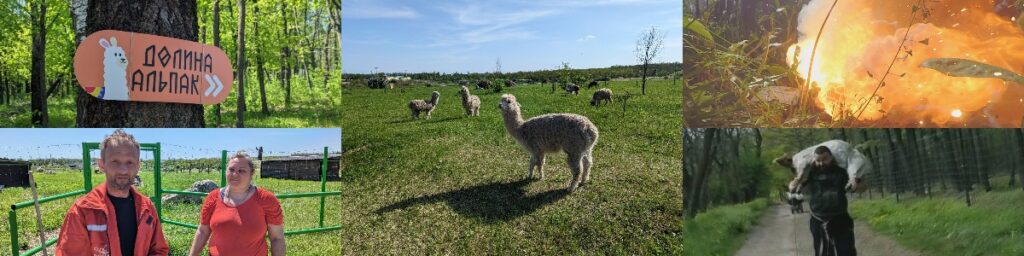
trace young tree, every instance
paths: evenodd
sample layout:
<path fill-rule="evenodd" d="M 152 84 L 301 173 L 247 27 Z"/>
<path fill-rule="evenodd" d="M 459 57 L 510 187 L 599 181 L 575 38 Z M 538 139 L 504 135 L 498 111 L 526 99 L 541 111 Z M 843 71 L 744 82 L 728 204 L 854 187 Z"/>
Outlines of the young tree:
<path fill-rule="evenodd" d="M 238 0 L 239 12 L 237 43 L 237 62 L 236 60 L 238 82 L 236 108 L 236 128 L 244 128 L 244 112 L 246 111 L 245 96 L 246 65 L 245 54 L 245 22 L 246 10 L 245 6 L 246 0 Z"/>
<path fill-rule="evenodd" d="M 220 33 L 220 0 L 215 0 L 214 4 L 213 13 L 213 32 L 212 30 L 213 38 L 213 42 L 215 47 L 222 49 Z M 214 106 L 215 118 L 215 122 L 218 127 L 221 123 L 221 104 L 219 103 Z"/>
<path fill-rule="evenodd" d="M 635 50 L 635 54 L 638 62 L 641 66 L 641 79 L 642 95 L 645 95 L 646 83 L 649 66 L 662 49 L 665 33 L 659 32 L 656 27 L 652 26 L 650 29 L 643 32 L 640 38 L 637 42 Z"/>
<path fill-rule="evenodd" d="M 48 126 L 48 120 L 46 82 L 46 74 L 45 55 L 47 26 L 46 19 L 46 11 L 47 5 L 46 0 L 41 0 L 33 4 L 32 16 L 33 27 L 31 77 L 31 102 L 32 120 L 33 126 L 42 127 Z"/>
<path fill-rule="evenodd" d="M 86 34 L 108 29 L 150 34 L 192 41 L 197 41 L 197 6 L 195 1 L 163 0 L 110 0 L 108 1 L 90 1 L 86 14 Z M 192 104 L 104 101 L 87 94 L 84 90 L 78 90 L 77 101 L 77 113 L 76 126 L 81 127 L 203 127 L 203 105 Z"/>
<path fill-rule="evenodd" d="M 269 109 L 267 103 L 267 99 L 265 85 L 265 73 L 263 55 L 263 47 L 262 40 L 257 40 L 257 50 L 256 54 L 257 68 L 257 76 L 259 87 L 260 92 L 261 108 L 261 113 L 265 116 L 269 115 Z M 259 36 L 259 22 L 254 22 L 254 34 Z M 254 13 L 256 17 L 259 17 L 259 7 L 257 4 L 254 8 Z"/>

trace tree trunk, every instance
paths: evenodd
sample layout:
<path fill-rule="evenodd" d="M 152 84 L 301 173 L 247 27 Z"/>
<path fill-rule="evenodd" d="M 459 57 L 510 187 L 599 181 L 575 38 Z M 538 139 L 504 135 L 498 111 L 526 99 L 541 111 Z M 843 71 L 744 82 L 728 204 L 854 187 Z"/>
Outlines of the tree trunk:
<path fill-rule="evenodd" d="M 970 129 L 972 136 L 972 140 L 973 146 L 975 150 L 975 160 L 977 168 L 977 179 L 980 181 L 986 192 L 992 191 L 991 181 L 990 183 L 988 171 L 989 166 L 986 165 L 986 161 L 983 160 L 982 157 L 986 156 L 983 146 L 985 145 L 980 142 L 982 134 L 981 134 L 979 129 Z"/>
<path fill-rule="evenodd" d="M 256 54 L 257 68 L 257 76 L 259 87 L 260 93 L 261 109 L 261 113 L 265 116 L 269 115 L 269 111 L 265 87 L 265 74 L 264 63 L 262 53 L 263 55 L 263 49 L 262 45 L 261 40 L 257 40 L 257 50 Z M 259 22 L 254 22 L 254 34 L 259 35 L 259 31 L 258 26 Z M 258 6 L 254 6 L 254 13 L 256 17 L 259 17 L 259 10 Z"/>
<path fill-rule="evenodd" d="M 33 5 L 34 7 L 31 13 L 35 15 L 32 19 L 33 25 L 32 49 L 31 80 L 31 101 L 32 121 L 33 127 L 46 127 L 49 125 L 48 121 L 47 98 L 46 86 L 45 59 L 46 34 L 47 30 L 46 23 L 46 13 L 47 5 L 45 0 L 41 0 Z"/>
<path fill-rule="evenodd" d="M 283 56 L 283 60 L 284 64 L 280 66 L 284 69 L 283 77 L 285 93 L 285 108 L 290 108 L 291 96 L 291 68 L 292 70 L 290 59 L 291 53 L 287 43 L 285 43 L 282 49 Z M 286 39 L 289 35 L 288 22 L 289 18 L 287 14 L 287 4 L 284 4 L 281 9 L 281 14 L 283 21 L 282 34 Z"/>
<path fill-rule="evenodd" d="M 703 186 L 710 171 L 709 169 L 713 156 L 711 148 L 713 147 L 716 134 L 719 130 L 714 128 L 705 129 L 705 132 L 702 145 L 702 154 L 696 174 L 694 178 L 693 187 L 691 191 L 690 201 L 692 201 L 689 208 L 686 208 L 687 216 L 693 217 L 702 210 L 700 206 L 702 202 L 701 198 L 703 195 L 702 191 L 704 186 Z"/>
<path fill-rule="evenodd" d="M 110 29 L 170 37 L 191 41 L 197 41 L 197 14 L 195 1 L 159 0 L 114 0 L 110 1 L 90 1 L 87 13 L 86 35 L 101 30 Z M 204 127 L 203 110 L 202 105 L 194 104 L 104 101 L 87 94 L 84 90 L 78 90 L 77 117 L 77 127 Z"/>
<path fill-rule="evenodd" d="M 216 0 L 214 4 L 213 15 L 213 24 L 212 33 L 214 46 L 218 48 L 223 50 L 221 45 L 220 24 L 220 0 Z M 215 123 L 218 128 L 222 122 L 221 113 L 221 103 L 219 103 L 214 106 L 215 118 Z"/>
<path fill-rule="evenodd" d="M 645 61 L 643 64 L 642 73 L 642 80 L 641 84 L 642 90 L 642 95 L 645 95 L 646 82 L 648 73 L 648 69 L 649 61 Z"/>
<path fill-rule="evenodd" d="M 238 0 L 239 12 L 237 46 L 237 50 L 238 54 L 236 63 L 238 66 L 237 70 L 238 78 L 236 117 L 236 128 L 244 128 L 244 113 L 246 112 L 245 91 L 245 81 L 247 76 L 247 72 L 245 54 L 245 22 L 246 10 L 245 6 L 246 0 Z"/>

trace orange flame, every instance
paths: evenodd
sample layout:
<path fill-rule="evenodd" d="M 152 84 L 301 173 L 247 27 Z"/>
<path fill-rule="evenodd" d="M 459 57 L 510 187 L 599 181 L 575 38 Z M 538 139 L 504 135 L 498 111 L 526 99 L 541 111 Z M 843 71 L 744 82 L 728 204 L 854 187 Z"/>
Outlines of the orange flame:
<path fill-rule="evenodd" d="M 1024 116 L 1024 85 L 991 78 L 951 77 L 934 70 L 919 67 L 921 63 L 930 58 L 963 58 L 998 66 L 1019 73 L 1024 70 L 1024 33 L 1010 18 L 997 15 L 992 0 L 944 1 L 939 2 L 927 1 L 927 9 L 913 7 L 917 1 L 859 0 L 855 1 L 840 1 L 831 15 L 818 43 L 811 82 L 819 91 L 815 98 L 815 104 L 835 119 L 852 119 L 875 126 L 950 126 L 963 124 L 970 126 L 1008 126 L 1019 127 Z M 800 76 L 806 80 L 813 45 L 832 0 L 813 0 L 800 11 L 798 29 L 801 33 L 797 43 L 790 46 L 787 59 L 795 62 Z M 876 97 L 871 97 L 894 56 L 898 56 Z M 904 35 L 908 35 L 902 49 L 900 45 Z M 914 22 L 908 26 L 912 15 Z"/>

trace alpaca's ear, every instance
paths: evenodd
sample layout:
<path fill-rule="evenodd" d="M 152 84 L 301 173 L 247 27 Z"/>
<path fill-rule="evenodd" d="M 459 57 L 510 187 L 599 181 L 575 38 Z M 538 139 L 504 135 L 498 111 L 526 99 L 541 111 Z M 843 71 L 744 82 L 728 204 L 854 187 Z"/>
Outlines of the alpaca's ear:
<path fill-rule="evenodd" d="M 116 37 L 111 37 L 110 44 L 113 47 L 117 47 L 117 42 Z"/>
<path fill-rule="evenodd" d="M 110 44 L 106 39 L 102 38 L 99 41 L 100 45 L 105 49 L 110 47 Z"/>

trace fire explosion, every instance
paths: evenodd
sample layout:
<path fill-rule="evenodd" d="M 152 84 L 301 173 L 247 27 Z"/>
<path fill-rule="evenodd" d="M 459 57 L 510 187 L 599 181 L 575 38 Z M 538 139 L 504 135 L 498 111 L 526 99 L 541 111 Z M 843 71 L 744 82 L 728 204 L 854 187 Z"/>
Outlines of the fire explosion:
<path fill-rule="evenodd" d="M 852 120 L 870 126 L 893 126 L 902 127 L 921 126 L 1020 127 L 1024 111 L 1024 85 L 997 78 L 955 77 L 921 66 L 926 60 L 938 58 L 956 58 L 982 63 L 1019 73 L 1024 70 L 1024 33 L 1013 15 L 999 15 L 1006 9 L 990 0 L 929 1 L 841 0 L 828 15 L 834 0 L 813 0 L 801 9 L 798 19 L 799 41 L 790 47 L 787 55 L 791 65 L 796 65 L 800 76 L 806 81 L 816 38 L 821 31 L 809 80 L 818 91 L 814 103 L 834 119 Z M 828 18 L 825 28 L 821 29 L 827 14 Z"/>

